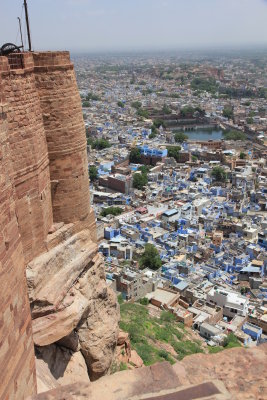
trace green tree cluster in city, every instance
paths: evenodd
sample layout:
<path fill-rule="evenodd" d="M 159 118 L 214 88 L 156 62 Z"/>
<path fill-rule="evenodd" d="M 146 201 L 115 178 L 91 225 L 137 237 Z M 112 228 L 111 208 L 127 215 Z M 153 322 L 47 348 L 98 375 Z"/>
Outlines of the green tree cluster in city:
<path fill-rule="evenodd" d="M 108 215 L 118 216 L 119 215 L 123 212 L 123 209 L 119 207 L 115 207 L 111 206 L 106 208 L 101 211 L 101 216 L 106 217 Z"/>
<path fill-rule="evenodd" d="M 98 171 L 96 167 L 94 166 L 90 166 L 89 169 L 89 173 L 90 181 L 92 181 L 92 182 L 96 180 L 97 180 L 98 176 Z"/>
<path fill-rule="evenodd" d="M 108 140 L 104 139 L 96 139 L 96 140 L 92 142 L 92 148 L 95 149 L 100 150 L 111 147 L 111 145 Z"/>
<path fill-rule="evenodd" d="M 174 137 L 176 143 L 182 143 L 186 141 L 187 139 L 188 141 L 188 136 L 182 132 L 177 132 Z"/>
<path fill-rule="evenodd" d="M 180 153 L 181 147 L 179 146 L 169 146 L 168 148 L 167 146 L 168 153 L 168 157 L 173 157 L 178 163 L 180 159 Z"/>
<path fill-rule="evenodd" d="M 130 163 L 136 164 L 140 164 L 141 162 L 141 152 L 139 148 L 137 147 L 133 147 L 135 148 L 132 148 L 129 155 L 129 159 Z"/>
<path fill-rule="evenodd" d="M 223 182 L 226 181 L 227 177 L 227 175 L 225 171 L 222 167 L 218 166 L 216 166 L 212 169 L 211 176 L 217 181 Z"/>
<path fill-rule="evenodd" d="M 246 134 L 243 132 L 233 130 L 229 130 L 229 131 L 224 132 L 224 139 L 227 140 L 234 140 L 234 141 L 238 140 L 242 140 L 242 141 L 246 140 Z"/>
<path fill-rule="evenodd" d="M 147 173 L 142 173 L 143 172 L 139 173 L 135 173 L 133 176 L 133 186 L 134 188 L 139 190 L 143 190 L 146 185 L 147 185 L 148 181 Z"/>
<path fill-rule="evenodd" d="M 150 244 L 146 244 L 144 252 L 141 257 L 139 263 L 142 269 L 148 268 L 153 270 L 157 270 L 162 267 L 162 262 L 159 255 L 158 251 L 154 245 Z"/>
<path fill-rule="evenodd" d="M 233 119 L 234 115 L 233 108 L 230 106 L 225 106 L 223 110 L 223 116 L 228 119 Z"/>

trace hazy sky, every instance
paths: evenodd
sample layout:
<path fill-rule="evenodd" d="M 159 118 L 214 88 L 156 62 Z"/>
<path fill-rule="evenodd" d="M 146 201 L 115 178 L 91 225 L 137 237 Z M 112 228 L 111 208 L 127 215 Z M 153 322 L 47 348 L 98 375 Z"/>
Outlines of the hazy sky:
<path fill-rule="evenodd" d="M 267 46 L 267 0 L 28 0 L 33 46 L 35 50 L 53 49 L 66 49 L 80 51 L 133 50 L 148 50 L 189 48 L 215 46 L 252 46 L 256 44 Z M 21 15 L 23 0 L 0 0 L 0 45 L 6 42 L 15 42 L 17 34 L 17 21 L 16 17 Z"/>

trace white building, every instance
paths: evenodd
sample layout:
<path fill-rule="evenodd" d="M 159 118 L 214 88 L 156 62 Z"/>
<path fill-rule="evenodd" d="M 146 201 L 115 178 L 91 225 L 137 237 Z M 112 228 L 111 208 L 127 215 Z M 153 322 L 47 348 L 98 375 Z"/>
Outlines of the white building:
<path fill-rule="evenodd" d="M 207 294 L 207 302 L 219 306 L 223 308 L 223 314 L 228 317 L 232 318 L 237 315 L 246 316 L 248 312 L 248 304 L 249 302 L 247 298 L 237 293 L 225 290 L 224 288 L 219 288 L 215 286 Z"/>

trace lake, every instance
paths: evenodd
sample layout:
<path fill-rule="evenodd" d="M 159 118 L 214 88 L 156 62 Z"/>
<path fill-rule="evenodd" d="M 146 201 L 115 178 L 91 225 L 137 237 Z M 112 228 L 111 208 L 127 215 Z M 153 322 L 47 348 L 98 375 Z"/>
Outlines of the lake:
<path fill-rule="evenodd" d="M 183 133 L 187 136 L 189 140 L 197 140 L 202 141 L 215 140 L 219 140 L 223 139 L 223 131 L 222 129 L 214 128 L 200 128 L 196 130 L 188 130 L 184 132 Z M 180 130 L 175 128 L 174 133 L 179 132 L 183 132 Z"/>

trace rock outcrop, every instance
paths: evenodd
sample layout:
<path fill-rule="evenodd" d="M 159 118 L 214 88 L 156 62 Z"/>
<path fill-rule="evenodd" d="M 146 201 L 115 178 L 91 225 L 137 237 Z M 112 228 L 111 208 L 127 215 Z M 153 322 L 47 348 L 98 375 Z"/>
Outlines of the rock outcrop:
<path fill-rule="evenodd" d="M 178 400 L 192 399 L 233 400 L 263 400 L 267 398 L 267 343 L 258 347 L 249 349 L 241 348 L 230 349 L 219 353 L 210 355 L 198 354 L 187 357 L 182 361 L 172 366 L 166 362 L 143 368 L 120 372 L 110 376 L 106 376 L 95 382 L 87 384 L 76 384 L 54 389 L 35 397 L 34 400 L 83 400 L 87 399 L 94 400 L 108 399 L 113 400 L 148 399 L 169 400 L 173 399 Z"/>
<path fill-rule="evenodd" d="M 3 319 L 0 326 L 0 365 L 7 365 L 4 375 L 4 387 L 0 389 L 0 399 L 14 398 L 22 399 L 36 391 L 36 384 L 33 341 L 36 348 L 38 385 L 45 389 L 70 382 L 95 380 L 108 372 L 113 360 L 117 343 L 119 310 L 115 294 L 106 286 L 103 261 L 97 250 L 95 217 L 90 205 L 90 199 L 85 130 L 80 99 L 73 67 L 68 52 L 16 53 L 0 57 L 0 228 L 1 291 L 4 295 L 0 308 Z M 43 371 L 45 379 L 39 379 Z"/>

